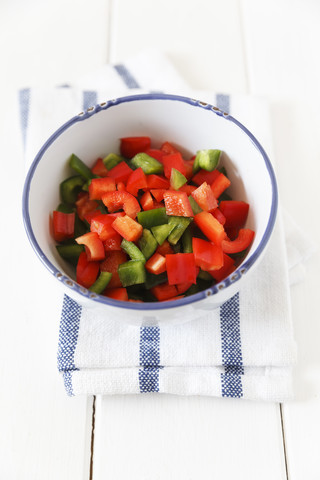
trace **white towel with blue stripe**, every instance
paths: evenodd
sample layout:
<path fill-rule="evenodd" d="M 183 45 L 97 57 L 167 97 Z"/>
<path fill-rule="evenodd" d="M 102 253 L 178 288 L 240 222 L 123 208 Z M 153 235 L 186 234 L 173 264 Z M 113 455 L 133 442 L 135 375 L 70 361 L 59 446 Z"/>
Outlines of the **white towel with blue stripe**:
<path fill-rule="evenodd" d="M 311 245 L 287 215 L 279 215 L 270 245 L 261 263 L 241 291 L 219 308 L 196 320 L 179 325 L 138 327 L 123 323 L 112 317 L 81 306 L 65 294 L 62 299 L 58 286 L 56 294 L 62 304 L 58 353 L 58 367 L 63 377 L 66 390 L 69 395 L 88 394 L 132 394 L 154 392 L 184 395 L 203 395 L 272 401 L 284 401 L 293 397 L 292 382 L 292 368 L 296 360 L 296 349 L 290 311 L 290 283 L 301 280 L 303 260 L 311 253 Z M 78 80 L 75 85 L 56 88 L 36 88 L 19 91 L 22 134 L 28 166 L 44 141 L 64 122 L 79 112 L 107 99 L 140 92 L 161 91 L 189 96 L 209 102 L 230 113 L 247 126 L 257 137 L 272 158 L 272 148 L 269 124 L 268 106 L 264 100 L 247 96 L 235 96 L 191 89 L 161 52 L 146 51 L 120 65 L 108 65 Z"/>

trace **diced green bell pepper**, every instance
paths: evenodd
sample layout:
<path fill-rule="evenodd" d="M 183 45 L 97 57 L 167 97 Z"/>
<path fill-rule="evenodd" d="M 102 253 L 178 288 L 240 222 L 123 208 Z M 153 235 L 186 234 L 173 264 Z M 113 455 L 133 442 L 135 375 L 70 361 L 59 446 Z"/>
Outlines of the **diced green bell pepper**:
<path fill-rule="evenodd" d="M 134 242 L 123 239 L 121 243 L 121 247 L 129 256 L 132 260 L 137 260 L 141 261 L 145 263 L 146 259 L 144 255 L 140 249 L 136 246 Z"/>
<path fill-rule="evenodd" d="M 197 277 L 199 279 L 201 279 L 207 281 L 211 281 L 211 282 L 213 281 L 213 277 L 207 272 L 203 270 L 200 269 L 199 273 Z"/>
<path fill-rule="evenodd" d="M 158 174 L 163 172 L 163 165 L 158 161 L 152 157 L 143 152 L 137 154 L 132 158 L 130 163 L 136 168 L 137 168 L 141 167 L 145 174 Z"/>
<path fill-rule="evenodd" d="M 170 181 L 170 185 L 173 189 L 177 190 L 183 186 L 187 181 L 187 179 L 181 172 L 174 168 L 171 169 Z"/>
<path fill-rule="evenodd" d="M 149 272 L 146 272 L 146 276 L 145 285 L 146 289 L 150 289 L 160 284 L 164 283 L 168 281 L 167 274 L 166 272 L 156 275 Z"/>
<path fill-rule="evenodd" d="M 74 212 L 74 208 L 70 205 L 65 203 L 61 203 L 57 206 L 56 211 L 58 211 L 64 213 L 72 213 Z"/>
<path fill-rule="evenodd" d="M 78 194 L 82 188 L 84 183 L 85 183 L 85 179 L 82 176 L 78 175 L 77 176 L 73 176 L 68 178 L 62 182 L 60 184 L 60 196 L 63 203 L 69 204 L 73 204 L 76 202 Z"/>
<path fill-rule="evenodd" d="M 192 238 L 190 226 L 185 230 L 185 231 L 182 236 L 181 241 L 182 239 L 182 243 L 183 253 L 193 253 L 192 242 Z"/>
<path fill-rule="evenodd" d="M 191 194 L 188 198 L 193 212 L 194 214 L 195 215 L 201 212 L 202 210 L 201 208 L 192 196 Z"/>
<path fill-rule="evenodd" d="M 82 251 L 84 251 L 84 245 L 74 244 L 67 244 L 65 245 L 56 245 L 56 248 L 59 254 L 62 258 L 70 263 L 75 266 L 77 265 L 78 259 Z"/>
<path fill-rule="evenodd" d="M 140 249 L 146 260 L 147 260 L 152 256 L 156 249 L 158 245 L 157 241 L 149 229 L 143 229 L 143 232 L 138 242 Z"/>
<path fill-rule="evenodd" d="M 95 178 L 95 176 L 83 161 L 78 157 L 74 154 L 71 154 L 68 161 L 70 167 L 73 169 L 86 180 L 91 180 L 89 179 Z"/>
<path fill-rule="evenodd" d="M 205 150 L 201 150 L 197 152 L 195 160 L 193 166 L 193 170 L 195 174 L 196 170 L 203 169 L 209 171 L 213 171 L 218 166 L 221 155 L 221 150 L 213 149 L 209 149 Z"/>
<path fill-rule="evenodd" d="M 168 237 L 169 244 L 170 243 L 174 245 L 175 245 L 179 240 L 185 231 L 192 221 L 192 218 L 186 217 L 174 216 L 170 216 L 168 221 L 169 225 L 174 225 L 175 228 L 173 230 Z"/>
<path fill-rule="evenodd" d="M 113 153 L 109 153 L 104 159 L 103 157 L 103 162 L 108 171 L 109 170 L 110 170 L 117 165 L 123 161 L 124 161 L 124 158 L 121 156 L 117 154 Z"/>
<path fill-rule="evenodd" d="M 160 208 L 138 212 L 137 217 L 138 222 L 145 228 L 151 229 L 152 227 L 168 223 L 168 218 L 166 214 L 166 210 L 164 206 Z"/>
<path fill-rule="evenodd" d="M 175 225 L 165 224 L 161 225 L 159 225 L 151 228 L 152 233 L 156 240 L 159 245 L 162 245 L 169 235 L 173 230 L 175 227 Z"/>
<path fill-rule="evenodd" d="M 144 262 L 140 261 L 130 260 L 130 261 L 120 264 L 118 268 L 118 272 L 123 288 L 131 285 L 140 284 L 144 283 L 146 279 L 146 271 L 144 266 Z"/>
<path fill-rule="evenodd" d="M 91 291 L 98 294 L 102 293 L 107 286 L 111 279 L 112 275 L 112 273 L 105 271 L 101 271 L 99 275 L 99 276 L 95 282 L 89 289 Z"/>

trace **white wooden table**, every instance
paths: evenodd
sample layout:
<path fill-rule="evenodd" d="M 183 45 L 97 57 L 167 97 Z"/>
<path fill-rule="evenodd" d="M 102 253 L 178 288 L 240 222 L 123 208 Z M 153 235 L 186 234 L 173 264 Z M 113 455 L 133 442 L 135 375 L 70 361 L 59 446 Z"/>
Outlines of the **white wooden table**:
<path fill-rule="evenodd" d="M 59 307 L 39 282 L 37 298 L 31 281 L 35 274 L 40 280 L 44 274 L 41 262 L 27 260 L 25 236 L 21 220 L 22 161 L 16 112 L 16 88 L 37 85 L 56 85 L 72 81 L 85 70 L 91 71 L 107 62 L 118 62 L 142 49 L 146 44 L 165 51 L 192 87 L 231 93 L 259 94 L 269 99 L 278 179 L 282 203 L 300 225 L 318 244 L 320 235 L 319 209 L 320 143 L 320 68 L 319 57 L 320 35 L 320 2 L 313 0 L 163 0 L 159 3 L 147 0 L 71 0 L 2 0 L 0 7 L 0 89 L 2 113 L 0 120 L 1 172 L 1 282 L 0 387 L 0 477 L 9 480 L 71 480 L 75 479 L 150 480 L 264 479 L 316 480 L 320 478 L 319 452 L 320 448 L 320 316 L 318 311 L 320 258 L 319 251 L 308 263 L 306 281 L 292 288 L 292 308 L 299 358 L 295 373 L 296 400 L 284 405 L 198 397 L 190 398 L 151 395 L 68 399 L 65 394 L 56 367 Z"/>

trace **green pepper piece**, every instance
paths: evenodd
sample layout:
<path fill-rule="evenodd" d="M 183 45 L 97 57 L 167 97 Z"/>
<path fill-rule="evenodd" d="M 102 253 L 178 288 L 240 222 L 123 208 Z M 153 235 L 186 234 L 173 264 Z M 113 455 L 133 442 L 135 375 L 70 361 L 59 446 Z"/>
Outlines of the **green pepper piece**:
<path fill-rule="evenodd" d="M 145 285 L 146 289 L 150 289 L 160 284 L 164 283 L 168 281 L 167 274 L 166 272 L 156 275 L 149 272 L 146 272 L 146 276 Z"/>
<path fill-rule="evenodd" d="M 78 157 L 74 154 L 72 154 L 69 158 L 68 162 L 70 167 L 75 170 L 78 174 L 82 176 L 84 179 L 89 180 L 95 177 L 95 176 L 83 161 Z"/>
<path fill-rule="evenodd" d="M 102 293 L 107 286 L 111 279 L 112 275 L 112 273 L 105 271 L 101 271 L 99 276 L 92 286 L 88 289 L 91 291 L 98 294 Z"/>
<path fill-rule="evenodd" d="M 68 204 L 73 204 L 76 202 L 78 194 L 82 188 L 85 181 L 82 176 L 78 175 L 77 176 L 73 176 L 68 178 L 61 183 L 60 186 L 60 194 L 62 202 Z"/>
<path fill-rule="evenodd" d="M 152 256 L 156 249 L 158 245 L 157 241 L 149 229 L 143 229 L 143 233 L 138 242 L 140 249 L 146 260 L 147 260 Z"/>
<path fill-rule="evenodd" d="M 170 182 L 170 186 L 176 190 L 177 190 L 181 187 L 187 182 L 187 178 L 179 171 L 174 168 L 171 169 Z"/>
<path fill-rule="evenodd" d="M 220 160 L 221 154 L 221 150 L 213 149 L 210 149 L 206 150 L 201 150 L 197 152 L 193 168 L 199 168 L 203 169 L 207 171 L 212 171 L 217 168 L 218 165 Z"/>
<path fill-rule="evenodd" d="M 72 206 L 65 203 L 61 203 L 57 206 L 56 211 L 58 211 L 64 213 L 72 213 L 74 212 L 74 208 Z"/>
<path fill-rule="evenodd" d="M 114 153 L 109 153 L 104 159 L 103 157 L 103 162 L 108 171 L 109 170 L 110 170 L 118 164 L 124 161 L 124 157 Z"/>
<path fill-rule="evenodd" d="M 194 214 L 195 215 L 201 212 L 202 210 L 201 208 L 192 196 L 191 194 L 188 198 L 193 212 Z"/>
<path fill-rule="evenodd" d="M 175 243 L 177 244 L 172 245 L 173 251 L 175 253 L 182 253 L 181 250 L 181 246 L 180 242 Z"/>
<path fill-rule="evenodd" d="M 74 232 L 74 238 L 76 238 L 90 231 L 90 226 L 85 220 L 84 222 L 81 220 L 80 219 L 76 213 L 75 217 Z"/>
<path fill-rule="evenodd" d="M 197 277 L 199 279 L 201 279 L 207 281 L 213 282 L 213 278 L 209 273 L 205 271 L 200 269 L 199 273 Z"/>
<path fill-rule="evenodd" d="M 141 251 L 134 243 L 134 242 L 123 239 L 121 243 L 121 247 L 129 256 L 132 260 L 137 260 L 141 261 L 145 263 L 146 262 L 146 258 L 145 257 Z"/>
<path fill-rule="evenodd" d="M 190 227 L 188 227 L 183 234 L 181 239 L 182 241 L 182 243 L 183 253 L 193 253 L 192 242 L 192 238 L 191 231 Z"/>
<path fill-rule="evenodd" d="M 175 228 L 173 230 L 170 234 L 168 238 L 169 243 L 175 245 L 179 240 L 186 229 L 192 221 L 192 218 L 186 217 L 174 216 L 170 216 L 168 222 L 170 225 L 174 225 Z"/>
<path fill-rule="evenodd" d="M 130 163 L 135 167 L 137 168 L 141 167 L 145 174 L 158 174 L 163 172 L 163 165 L 158 161 L 152 157 L 143 152 L 137 154 L 132 158 Z"/>
<path fill-rule="evenodd" d="M 166 214 L 166 210 L 164 206 L 160 208 L 138 212 L 137 217 L 138 221 L 144 228 L 148 228 L 149 229 L 155 226 L 164 224 L 168 223 L 168 218 Z"/>
<path fill-rule="evenodd" d="M 130 260 L 130 261 L 120 264 L 118 268 L 118 272 L 123 288 L 131 285 L 140 284 L 144 283 L 146 279 L 146 271 L 144 266 L 144 262 L 134 260 Z"/>
<path fill-rule="evenodd" d="M 224 191 L 219 197 L 219 202 L 222 201 L 227 201 L 232 200 L 232 198 L 229 194 Z"/>
<path fill-rule="evenodd" d="M 62 258 L 70 263 L 75 266 L 77 265 L 78 259 L 81 253 L 81 252 L 85 250 L 84 245 L 80 245 L 76 244 L 72 243 L 74 244 L 62 245 L 56 245 L 56 248 L 59 254 Z"/>
<path fill-rule="evenodd" d="M 193 174 L 195 174 L 200 170 L 199 157 L 197 154 L 194 160 L 193 167 Z"/>
<path fill-rule="evenodd" d="M 219 172 L 223 174 L 228 178 L 228 176 L 226 168 L 223 166 L 217 170 L 221 171 Z"/>
<path fill-rule="evenodd" d="M 163 224 L 164 225 L 159 225 L 151 228 L 152 233 L 156 240 L 159 245 L 162 245 L 169 235 L 173 230 L 175 227 L 175 225 Z"/>

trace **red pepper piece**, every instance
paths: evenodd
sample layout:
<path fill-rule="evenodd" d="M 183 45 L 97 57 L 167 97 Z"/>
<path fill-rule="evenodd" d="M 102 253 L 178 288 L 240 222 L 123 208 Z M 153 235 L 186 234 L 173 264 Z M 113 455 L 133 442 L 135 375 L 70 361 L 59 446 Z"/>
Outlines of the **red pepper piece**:
<path fill-rule="evenodd" d="M 85 219 L 85 215 L 98 209 L 98 205 L 97 201 L 89 199 L 89 194 L 81 191 L 76 202 L 76 205 L 77 213 L 80 219 L 83 220 Z"/>
<path fill-rule="evenodd" d="M 142 234 L 143 228 L 140 224 L 127 215 L 123 217 L 119 217 L 112 223 L 112 227 L 124 238 L 129 241 L 133 241 L 134 242 L 138 240 Z"/>
<path fill-rule="evenodd" d="M 141 136 L 142 137 L 129 137 L 121 138 L 120 145 L 120 154 L 127 158 L 131 158 L 133 157 L 138 153 L 143 152 L 151 147 L 151 140 L 149 137 L 145 137 Z"/>
<path fill-rule="evenodd" d="M 222 281 L 225 278 L 232 273 L 235 269 L 234 263 L 235 263 L 234 259 L 233 259 L 224 253 L 223 254 L 223 265 L 220 269 L 216 270 L 208 271 L 209 274 L 218 282 Z"/>
<path fill-rule="evenodd" d="M 165 154 L 162 150 L 158 149 L 150 149 L 152 148 L 145 150 L 145 153 L 159 161 L 161 163 L 162 163 L 162 159 Z"/>
<path fill-rule="evenodd" d="M 201 212 L 194 216 L 194 220 L 197 225 L 210 241 L 219 246 L 224 239 L 226 238 L 226 234 L 224 228 L 221 224 L 211 213 L 207 212 Z"/>
<path fill-rule="evenodd" d="M 103 160 L 102 158 L 98 158 L 95 163 L 94 165 L 91 169 L 92 173 L 99 176 L 100 177 L 105 177 L 108 175 L 108 171 L 103 162 Z"/>
<path fill-rule="evenodd" d="M 128 301 L 128 296 L 126 288 L 122 287 L 123 288 L 120 287 L 116 288 L 107 288 L 103 293 L 104 296 L 117 300 L 122 301 Z"/>
<path fill-rule="evenodd" d="M 187 196 L 191 195 L 193 191 L 194 191 L 198 188 L 196 186 L 192 185 L 191 185 L 186 184 L 181 187 L 180 187 L 179 191 L 184 192 L 188 195 Z"/>
<path fill-rule="evenodd" d="M 96 280 L 98 276 L 100 268 L 99 265 L 100 265 L 98 261 L 88 261 L 87 256 L 85 252 L 81 252 L 78 261 L 76 271 L 76 282 L 88 289 Z"/>
<path fill-rule="evenodd" d="M 245 229 L 240 229 L 239 232 L 238 237 L 234 240 L 223 240 L 221 243 L 222 248 L 225 253 L 230 254 L 237 253 L 242 251 L 249 247 L 253 240 L 255 232 L 252 230 L 247 228 Z"/>
<path fill-rule="evenodd" d="M 230 181 L 223 173 L 219 172 L 219 174 L 211 184 L 211 188 L 215 197 L 215 198 L 219 198 L 220 195 L 229 187 L 231 183 Z"/>
<path fill-rule="evenodd" d="M 122 251 L 111 251 L 108 252 L 104 261 L 100 265 L 100 271 L 107 271 L 112 273 L 112 277 L 108 285 L 108 288 L 117 287 L 123 287 L 118 274 L 118 269 L 119 265 L 127 261 L 127 255 Z"/>
<path fill-rule="evenodd" d="M 177 296 L 177 289 L 175 285 L 169 285 L 168 283 L 164 283 L 154 287 L 150 290 L 153 295 L 158 299 L 156 300 L 163 301 L 168 300 L 172 298 Z"/>
<path fill-rule="evenodd" d="M 229 201 L 220 201 L 219 208 L 225 217 L 226 221 L 225 224 L 225 228 L 239 228 L 237 229 L 243 228 L 246 222 L 249 210 L 249 204 L 243 201 Z"/>
<path fill-rule="evenodd" d="M 148 191 L 144 193 L 140 199 L 140 203 L 144 211 L 150 210 L 154 208 L 154 202 L 151 195 L 149 191 Z"/>
<path fill-rule="evenodd" d="M 121 235 L 114 231 L 114 234 L 108 238 L 104 241 L 103 242 L 104 248 L 106 252 L 111 251 L 117 251 L 121 250 L 121 245 L 122 239 Z"/>
<path fill-rule="evenodd" d="M 90 200 L 100 200 L 103 194 L 109 191 L 115 191 L 116 189 L 115 181 L 113 178 L 105 177 L 103 178 L 95 178 L 91 180 L 88 190 L 89 190 L 89 196 Z"/>
<path fill-rule="evenodd" d="M 185 175 L 188 180 L 190 180 L 192 178 L 193 174 L 193 168 L 194 160 L 184 160 L 184 164 L 186 169 L 186 173 Z"/>
<path fill-rule="evenodd" d="M 176 285 L 178 293 L 179 294 L 185 293 L 192 285 L 194 283 L 190 282 L 186 282 L 184 283 L 183 283 Z"/>
<path fill-rule="evenodd" d="M 223 265 L 223 253 L 222 248 L 215 245 L 207 241 L 194 237 L 192 240 L 192 247 L 196 265 L 200 267 L 203 271 L 215 270 L 220 269 Z"/>
<path fill-rule="evenodd" d="M 114 222 L 115 218 L 111 216 L 103 214 L 95 216 L 95 217 L 91 219 L 90 227 L 91 232 L 96 232 L 98 235 L 101 241 L 104 241 L 114 236 L 115 236 L 116 233 L 112 226 L 113 221 Z"/>
<path fill-rule="evenodd" d="M 188 282 L 196 283 L 196 269 L 195 258 L 193 253 L 179 253 L 175 254 L 170 254 L 166 255 L 166 263 L 167 267 L 168 283 L 172 285 Z"/>
<path fill-rule="evenodd" d="M 94 261 L 103 260 L 105 257 L 105 252 L 103 244 L 96 232 L 89 232 L 75 239 L 77 243 L 85 245 L 86 254 L 89 261 Z"/>
<path fill-rule="evenodd" d="M 125 183 L 123 182 L 118 182 L 117 185 L 117 190 L 120 191 L 127 191 L 126 188 Z"/>
<path fill-rule="evenodd" d="M 124 160 L 108 171 L 108 177 L 114 178 L 115 182 L 117 183 L 122 182 L 126 183 L 127 180 L 133 171 L 127 164 Z"/>
<path fill-rule="evenodd" d="M 129 217 L 135 218 L 137 214 L 141 209 L 139 204 L 137 200 L 133 195 L 128 192 L 120 191 L 113 192 L 109 192 L 102 196 L 102 201 L 107 208 L 110 213 L 114 212 L 122 208 Z"/>
<path fill-rule="evenodd" d="M 147 188 L 147 181 L 146 176 L 144 172 L 141 167 L 132 172 L 127 180 L 126 189 L 128 192 L 135 196 L 137 196 L 139 189 L 142 189 Z"/>
<path fill-rule="evenodd" d="M 173 191 L 167 190 L 169 191 L 164 192 L 164 199 L 166 211 L 167 215 L 177 216 L 192 217 L 194 216 L 193 211 L 188 198 L 187 193 L 178 191 Z"/>
<path fill-rule="evenodd" d="M 170 188 L 170 182 L 164 177 L 154 174 L 149 174 L 151 175 L 147 175 L 147 188 L 150 189 L 166 189 Z"/>
<path fill-rule="evenodd" d="M 157 202 L 161 202 L 164 198 L 164 194 L 166 191 L 166 189 L 151 189 L 150 191 L 153 196 L 156 200 Z"/>
<path fill-rule="evenodd" d="M 217 208 L 212 212 L 211 212 L 214 217 L 224 226 L 226 221 L 226 219 L 225 217 L 219 208 Z"/>
<path fill-rule="evenodd" d="M 157 275 L 166 271 L 166 258 L 160 254 L 158 253 L 154 253 L 149 259 L 146 263 L 145 266 L 146 270 L 149 272 Z"/>
<path fill-rule="evenodd" d="M 164 256 L 168 254 L 173 254 L 174 252 L 170 244 L 166 239 L 161 246 L 160 244 L 157 248 L 156 253 L 158 253 Z"/>
<path fill-rule="evenodd" d="M 210 185 L 212 184 L 214 180 L 218 177 L 220 173 L 218 170 L 214 170 L 210 172 L 207 171 L 203 169 L 200 169 L 198 173 L 192 177 L 192 182 L 196 184 L 196 185 L 200 185 L 204 182 L 205 182 Z"/>
<path fill-rule="evenodd" d="M 173 167 L 185 176 L 186 176 L 186 170 L 187 170 L 182 157 L 180 153 L 174 153 L 172 154 L 163 156 L 162 162 L 164 166 L 164 174 L 166 178 L 170 179 L 171 175 L 171 171 Z"/>
<path fill-rule="evenodd" d="M 61 242 L 68 239 L 73 238 L 74 234 L 75 213 L 65 213 L 58 211 L 53 211 L 53 234 L 54 238 L 57 242 Z"/>
<path fill-rule="evenodd" d="M 167 155 L 176 153 L 180 153 L 178 149 L 173 146 L 170 142 L 166 141 L 161 146 L 161 151 L 162 151 Z"/>
<path fill-rule="evenodd" d="M 192 192 L 191 193 L 192 196 L 197 203 L 203 211 L 206 211 L 211 212 L 217 208 L 218 204 L 218 203 L 209 185 L 205 182 L 203 182 L 197 189 Z"/>

